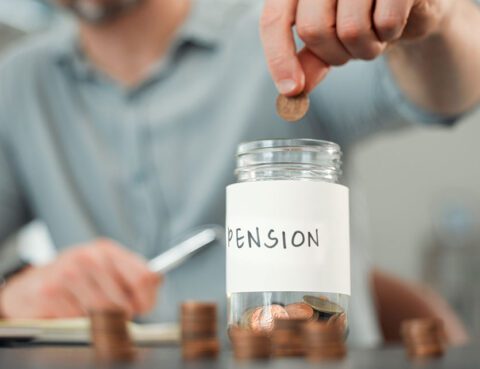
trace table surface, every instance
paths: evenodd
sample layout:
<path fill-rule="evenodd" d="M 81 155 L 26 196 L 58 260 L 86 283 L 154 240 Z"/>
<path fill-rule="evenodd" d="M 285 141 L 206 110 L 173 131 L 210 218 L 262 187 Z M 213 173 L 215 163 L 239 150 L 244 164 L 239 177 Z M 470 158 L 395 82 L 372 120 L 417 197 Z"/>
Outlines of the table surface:
<path fill-rule="evenodd" d="M 241 363 L 235 361 L 230 351 L 224 350 L 216 360 L 203 360 L 186 362 L 181 359 L 181 353 L 179 347 L 148 347 L 138 348 L 138 356 L 136 362 L 114 365 L 115 368 L 176 369 L 241 369 L 254 369 L 258 368 L 271 369 L 306 369 L 315 368 L 338 369 L 404 369 L 408 368 L 423 369 L 475 369 L 480 368 L 480 346 L 471 345 L 466 347 L 451 349 L 443 358 L 417 361 L 412 361 L 407 358 L 403 349 L 398 347 L 374 350 L 350 350 L 347 358 L 339 362 L 321 363 L 310 363 L 303 359 L 272 359 L 268 361 L 247 362 Z M 23 345 L 15 347 L 0 347 L 0 369 L 59 369 L 82 368 L 86 369 L 100 367 L 95 361 L 93 351 L 90 347 L 72 346 L 68 347 Z"/>

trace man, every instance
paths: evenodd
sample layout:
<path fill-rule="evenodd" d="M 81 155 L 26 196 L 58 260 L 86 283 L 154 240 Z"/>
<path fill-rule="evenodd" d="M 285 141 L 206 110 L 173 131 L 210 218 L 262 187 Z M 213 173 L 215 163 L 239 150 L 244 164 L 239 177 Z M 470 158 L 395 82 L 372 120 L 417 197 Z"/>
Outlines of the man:
<path fill-rule="evenodd" d="M 470 0 L 266 0 L 261 21 L 261 32 L 265 54 L 275 86 L 267 72 L 257 29 L 261 10 L 256 1 L 160 0 L 64 0 L 60 3 L 78 16 L 78 32 L 62 32 L 51 37 L 34 40 L 12 52 L 0 68 L 0 240 L 5 239 L 33 217 L 44 219 L 61 254 L 52 264 L 42 267 L 27 267 L 8 277 L 0 296 L 1 311 L 4 317 L 58 317 L 82 315 L 88 309 L 119 305 L 134 316 L 153 309 L 160 280 L 148 270 L 143 258 L 149 259 L 168 247 L 171 239 L 200 224 L 224 222 L 224 187 L 233 181 L 235 150 L 240 141 L 276 137 L 317 137 L 339 142 L 346 151 L 352 143 L 374 132 L 408 125 L 408 121 L 449 124 L 480 101 L 477 82 L 480 74 L 480 12 Z M 224 250 L 217 246 L 167 275 L 153 319 L 175 320 L 178 301 L 189 298 L 224 300 Z M 368 268 L 357 261 L 360 253 L 354 243 L 351 336 L 356 342 L 373 343 L 377 339 L 366 280 Z M 274 98 L 278 92 L 294 96 L 303 90 L 311 93 L 312 109 L 302 123 L 289 125 L 274 115 Z M 306 46 L 296 54 L 293 25 Z M 353 59 L 377 60 L 349 62 Z"/>

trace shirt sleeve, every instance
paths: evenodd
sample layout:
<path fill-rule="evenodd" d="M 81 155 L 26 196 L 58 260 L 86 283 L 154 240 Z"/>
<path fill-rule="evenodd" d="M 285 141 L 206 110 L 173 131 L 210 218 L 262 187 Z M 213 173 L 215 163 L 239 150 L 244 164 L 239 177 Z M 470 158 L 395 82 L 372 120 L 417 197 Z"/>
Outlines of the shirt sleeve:
<path fill-rule="evenodd" d="M 0 245 L 2 244 L 17 231 L 31 220 L 31 217 L 17 177 L 8 150 L 4 141 L 3 141 L 0 132 Z"/>
<path fill-rule="evenodd" d="M 421 108 L 412 103 L 399 88 L 384 56 L 374 61 L 367 62 L 361 61 L 354 61 L 342 67 L 334 68 L 324 82 L 322 82 L 312 94 L 312 104 L 314 113 L 318 115 L 319 121 L 323 122 L 323 127 L 328 138 L 345 146 L 350 145 L 377 132 L 399 129 L 414 125 L 435 125 L 451 126 L 461 117 L 457 116 L 442 116 Z"/>

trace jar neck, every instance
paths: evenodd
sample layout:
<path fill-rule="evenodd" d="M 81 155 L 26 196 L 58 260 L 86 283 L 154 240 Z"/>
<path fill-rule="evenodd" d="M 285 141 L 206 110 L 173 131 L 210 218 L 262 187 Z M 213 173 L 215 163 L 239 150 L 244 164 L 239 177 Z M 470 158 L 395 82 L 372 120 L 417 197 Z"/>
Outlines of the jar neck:
<path fill-rule="evenodd" d="M 341 175 L 341 159 L 342 153 L 340 148 L 337 144 L 326 141 L 306 139 L 291 139 L 287 140 L 269 140 L 249 142 L 240 145 L 238 150 L 236 175 L 239 182 L 263 181 L 268 180 L 309 180 L 336 183 Z"/>

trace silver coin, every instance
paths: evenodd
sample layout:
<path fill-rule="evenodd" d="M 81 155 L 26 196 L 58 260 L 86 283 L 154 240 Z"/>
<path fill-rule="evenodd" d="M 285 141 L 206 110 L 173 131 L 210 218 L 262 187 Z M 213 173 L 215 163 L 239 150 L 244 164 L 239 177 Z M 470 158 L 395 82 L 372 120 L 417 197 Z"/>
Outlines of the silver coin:
<path fill-rule="evenodd" d="M 317 311 L 321 313 L 329 314 L 333 315 L 336 314 L 340 314 L 344 312 L 344 310 L 341 306 L 337 304 L 332 302 L 324 297 L 316 297 L 307 295 L 303 297 L 304 301 Z"/>

